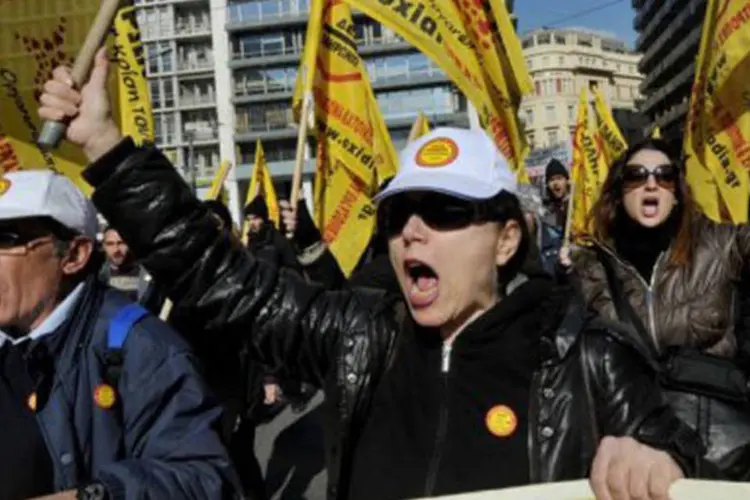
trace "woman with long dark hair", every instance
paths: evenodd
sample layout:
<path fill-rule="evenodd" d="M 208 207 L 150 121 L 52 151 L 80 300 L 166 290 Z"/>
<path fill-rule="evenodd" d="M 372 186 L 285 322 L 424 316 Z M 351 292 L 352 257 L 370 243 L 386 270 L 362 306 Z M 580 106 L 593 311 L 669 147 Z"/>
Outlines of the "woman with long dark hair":
<path fill-rule="evenodd" d="M 593 246 L 581 250 L 575 257 L 574 267 L 588 305 L 602 316 L 628 324 L 631 334 L 650 344 L 653 357 L 663 365 L 661 380 L 672 404 L 687 423 L 700 431 L 708 450 L 706 456 L 732 478 L 745 479 L 750 472 L 750 410 L 745 372 L 742 361 L 740 332 L 736 329 L 740 281 L 750 259 L 750 227 L 713 223 L 700 212 L 686 179 L 684 158 L 665 141 L 650 139 L 630 148 L 612 166 L 599 199 L 592 210 Z"/>

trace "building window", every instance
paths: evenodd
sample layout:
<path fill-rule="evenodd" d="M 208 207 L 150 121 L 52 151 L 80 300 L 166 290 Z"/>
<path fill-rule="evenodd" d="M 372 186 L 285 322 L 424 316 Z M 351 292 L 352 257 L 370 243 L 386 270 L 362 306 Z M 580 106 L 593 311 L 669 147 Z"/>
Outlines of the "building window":
<path fill-rule="evenodd" d="M 434 87 L 411 90 L 384 92 L 377 94 L 377 101 L 384 118 L 414 118 L 420 111 L 429 110 L 435 114 L 449 114 L 456 111 L 456 106 L 453 94 L 449 87 Z"/>
<path fill-rule="evenodd" d="M 578 45 L 580 46 L 589 47 L 593 47 L 593 37 L 590 35 L 579 33 L 578 36 Z"/>
<path fill-rule="evenodd" d="M 565 62 L 565 57 L 563 56 L 559 56 L 559 64 L 560 66 L 564 66 Z"/>
<path fill-rule="evenodd" d="M 529 48 L 534 46 L 534 40 L 533 35 L 532 37 L 528 37 L 523 39 L 522 42 L 522 48 Z"/>
<path fill-rule="evenodd" d="M 554 39 L 555 39 L 555 43 L 559 45 L 565 45 L 566 43 L 566 39 L 565 35 L 558 33 L 556 33 Z"/>
<path fill-rule="evenodd" d="M 576 110 L 575 105 L 568 105 L 568 119 L 571 123 L 575 121 L 577 117 L 576 116 Z"/>
<path fill-rule="evenodd" d="M 531 126 L 533 124 L 534 120 L 534 113 L 533 108 L 527 108 L 525 111 L 526 124 L 527 126 Z"/>
<path fill-rule="evenodd" d="M 554 129 L 547 131 L 547 135 L 548 145 L 553 145 L 558 143 L 558 131 L 557 129 Z"/>
<path fill-rule="evenodd" d="M 537 44 L 540 45 L 547 45 L 551 44 L 551 34 L 549 33 L 541 33 L 537 35 Z"/>
<path fill-rule="evenodd" d="M 547 56 L 543 56 L 542 61 L 542 66 L 545 67 L 549 66 L 549 57 Z"/>
<path fill-rule="evenodd" d="M 545 111 L 546 119 L 548 122 L 552 122 L 556 120 L 555 106 L 553 105 L 548 105 L 545 107 Z"/>

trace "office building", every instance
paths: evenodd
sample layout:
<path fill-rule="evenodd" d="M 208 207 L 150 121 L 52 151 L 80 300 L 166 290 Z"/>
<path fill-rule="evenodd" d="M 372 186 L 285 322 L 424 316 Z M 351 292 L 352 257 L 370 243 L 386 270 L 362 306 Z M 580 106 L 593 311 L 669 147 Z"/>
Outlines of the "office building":
<path fill-rule="evenodd" d="M 702 22 L 706 6 L 706 0 L 633 0 L 632 5 L 636 12 L 634 27 L 639 33 L 635 48 L 643 54 L 638 68 L 645 76 L 641 86 L 641 91 L 644 96 L 641 112 L 648 117 L 648 128 L 659 126 L 665 138 L 676 139 L 681 138 L 684 130 L 688 108 L 691 88 L 694 80 L 696 59 L 700 44 Z"/>
<path fill-rule="evenodd" d="M 528 141 L 532 149 L 553 147 L 560 144 L 568 144 L 575 127 L 581 89 L 597 87 L 601 90 L 606 101 L 615 112 L 634 111 L 640 97 L 639 86 L 642 80 L 637 68 L 640 56 L 628 48 L 624 42 L 589 31 L 566 29 L 543 29 L 530 32 L 521 38 L 526 63 L 535 85 L 534 95 L 525 97 L 520 110 Z"/>

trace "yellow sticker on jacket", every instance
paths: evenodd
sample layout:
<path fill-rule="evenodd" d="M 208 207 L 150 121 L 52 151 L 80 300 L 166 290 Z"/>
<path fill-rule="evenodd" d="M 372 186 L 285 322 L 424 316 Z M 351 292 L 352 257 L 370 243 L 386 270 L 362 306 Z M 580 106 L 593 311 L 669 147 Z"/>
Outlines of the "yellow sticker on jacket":
<path fill-rule="evenodd" d="M 101 384 L 95 388 L 94 393 L 94 400 L 96 404 L 100 408 L 105 409 L 109 409 L 113 407 L 116 402 L 116 393 L 114 389 L 110 385 L 106 384 Z"/>
<path fill-rule="evenodd" d="M 435 138 L 424 144 L 418 151 L 416 155 L 416 162 L 418 166 L 432 168 L 443 167 L 453 162 L 457 157 L 459 153 L 459 148 L 455 141 L 449 138 Z"/>
<path fill-rule="evenodd" d="M 486 425 L 491 434 L 497 437 L 503 438 L 512 435 L 515 431 L 518 424 L 518 420 L 514 411 L 509 407 L 505 405 L 497 405 L 490 409 L 487 414 L 485 419 Z"/>
<path fill-rule="evenodd" d="M 9 189 L 11 186 L 11 181 L 5 178 L 0 177 L 0 196 L 4 195 Z"/>
<path fill-rule="evenodd" d="M 38 405 L 38 397 L 36 392 L 32 392 L 29 396 L 27 400 L 27 405 L 30 411 L 35 412 L 37 411 Z"/>

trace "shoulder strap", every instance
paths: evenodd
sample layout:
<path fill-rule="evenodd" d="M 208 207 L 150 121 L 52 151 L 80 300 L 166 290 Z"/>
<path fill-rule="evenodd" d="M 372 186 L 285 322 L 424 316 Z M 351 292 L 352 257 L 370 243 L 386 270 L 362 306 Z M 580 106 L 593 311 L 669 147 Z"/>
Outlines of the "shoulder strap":
<path fill-rule="evenodd" d="M 124 359 L 123 354 L 123 347 L 132 328 L 142 319 L 148 314 L 147 310 L 138 304 L 132 303 L 126 305 L 120 309 L 110 321 L 107 337 L 107 351 L 105 355 L 105 376 L 108 383 L 114 387 L 118 385 Z"/>

